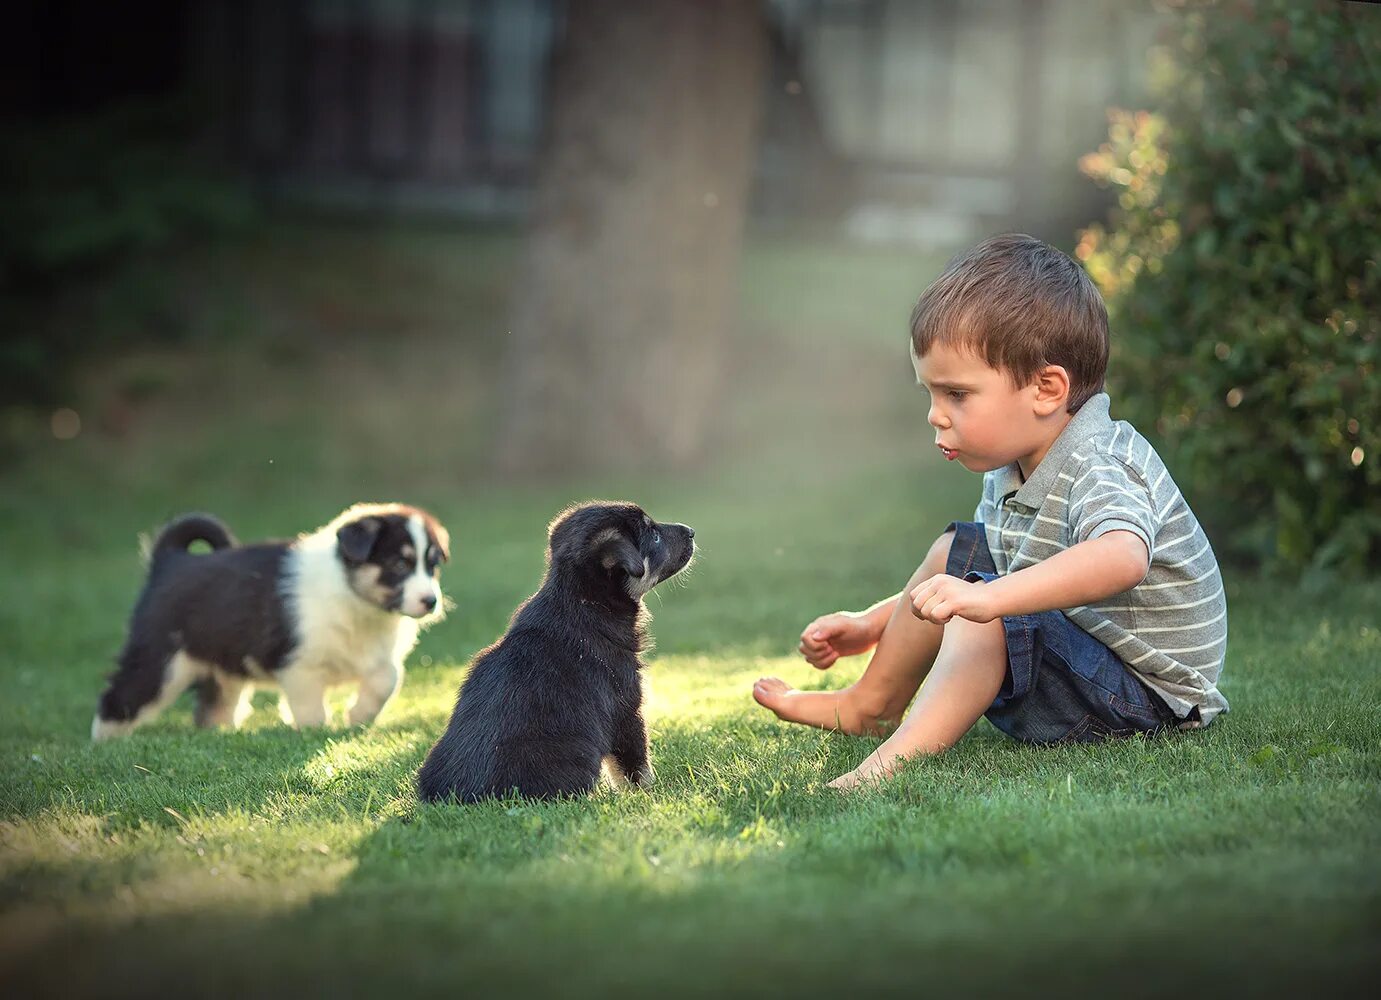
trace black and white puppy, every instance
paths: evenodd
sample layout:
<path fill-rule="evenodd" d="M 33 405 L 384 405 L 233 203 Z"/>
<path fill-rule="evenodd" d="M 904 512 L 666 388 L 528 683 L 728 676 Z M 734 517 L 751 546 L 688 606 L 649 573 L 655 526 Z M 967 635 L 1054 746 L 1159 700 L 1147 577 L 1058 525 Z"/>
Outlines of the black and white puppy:
<path fill-rule="evenodd" d="M 431 750 L 417 777 L 421 799 L 470 802 L 515 791 L 524 797 L 547 798 L 591 792 L 606 765 L 613 776 L 646 786 L 654 777 L 642 713 L 641 660 L 649 617 L 642 598 L 657 584 L 685 568 L 694 555 L 693 531 L 685 525 L 655 522 L 633 503 L 597 502 L 565 510 L 550 526 L 547 572 L 539 590 L 517 609 L 503 638 L 477 656 L 461 690 L 446 731 Z"/>
<path fill-rule="evenodd" d="M 249 698 L 255 685 L 278 687 L 284 719 L 300 727 L 326 724 L 325 691 L 331 686 L 357 682 L 359 691 L 347 714 L 350 725 L 371 722 L 402 684 L 405 658 L 415 644 L 420 626 L 439 616 L 442 598 L 437 577 L 439 564 L 449 558 L 447 532 L 433 516 L 417 508 L 398 504 L 365 504 L 353 506 L 321 529 L 292 540 L 239 546 L 223 523 L 207 514 L 180 517 L 162 529 L 150 548 L 147 580 L 131 616 L 127 640 L 92 722 L 93 741 L 122 735 L 156 715 L 190 686 L 197 692 L 196 722 L 201 726 L 240 725 L 250 710 Z M 213 551 L 199 555 L 188 549 L 196 541 L 206 542 Z"/>

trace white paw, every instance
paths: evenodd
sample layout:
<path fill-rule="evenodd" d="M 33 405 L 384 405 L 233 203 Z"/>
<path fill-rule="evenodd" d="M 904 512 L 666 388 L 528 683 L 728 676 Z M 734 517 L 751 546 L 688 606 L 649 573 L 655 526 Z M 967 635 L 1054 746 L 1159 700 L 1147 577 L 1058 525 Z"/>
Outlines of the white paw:
<path fill-rule="evenodd" d="M 353 709 L 347 712 L 347 723 L 350 727 L 367 725 L 373 722 L 378 713 L 373 711 L 355 711 Z"/>
<path fill-rule="evenodd" d="M 608 787 L 615 789 L 625 788 L 628 784 L 628 778 L 613 756 L 605 756 L 601 762 L 601 771 L 600 780 Z"/>
<path fill-rule="evenodd" d="M 93 718 L 91 729 L 91 738 L 93 742 L 100 742 L 126 735 L 135 725 L 131 722 L 124 722 L 113 720 L 105 720 L 98 715 Z"/>

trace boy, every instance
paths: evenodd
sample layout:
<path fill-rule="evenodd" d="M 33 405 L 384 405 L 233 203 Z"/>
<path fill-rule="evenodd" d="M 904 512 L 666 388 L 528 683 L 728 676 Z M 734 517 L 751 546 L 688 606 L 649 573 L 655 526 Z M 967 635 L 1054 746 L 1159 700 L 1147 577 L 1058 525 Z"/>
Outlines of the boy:
<path fill-rule="evenodd" d="M 830 783 L 841 790 L 888 775 L 906 758 L 949 748 L 985 714 L 999 730 L 1027 742 L 1079 741 L 1209 724 L 1228 704 L 1216 687 L 1226 647 L 1226 601 L 1215 557 L 1196 519 L 1151 445 L 1127 423 L 1110 419 L 1103 384 L 1108 355 L 1107 313 L 1100 295 L 1078 263 L 1028 235 L 1003 235 L 956 258 L 919 299 L 912 316 L 912 359 L 918 381 L 930 393 L 929 419 L 944 457 L 986 476 L 974 523 L 951 523 L 903 591 L 862 612 L 825 614 L 805 627 L 798 648 L 810 664 L 826 670 L 840 657 L 876 649 L 862 677 L 846 690 L 798 692 L 776 678 L 759 679 L 754 699 L 784 720 L 857 734 L 891 734 L 859 767 Z M 919 686 L 920 694 L 904 722 L 902 716 Z"/>

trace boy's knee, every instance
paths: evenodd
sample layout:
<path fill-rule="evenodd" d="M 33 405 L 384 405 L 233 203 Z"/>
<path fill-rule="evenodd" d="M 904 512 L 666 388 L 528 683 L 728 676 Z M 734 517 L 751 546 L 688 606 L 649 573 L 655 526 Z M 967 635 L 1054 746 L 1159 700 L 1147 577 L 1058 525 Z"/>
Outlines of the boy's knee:
<path fill-rule="evenodd" d="M 1006 651 L 1006 637 L 1003 619 L 998 618 L 986 623 L 973 622 L 956 616 L 945 625 L 941 648 L 952 654 L 982 657 L 991 654 L 995 656 Z M 1000 662 L 1005 663 L 1005 655 Z"/>

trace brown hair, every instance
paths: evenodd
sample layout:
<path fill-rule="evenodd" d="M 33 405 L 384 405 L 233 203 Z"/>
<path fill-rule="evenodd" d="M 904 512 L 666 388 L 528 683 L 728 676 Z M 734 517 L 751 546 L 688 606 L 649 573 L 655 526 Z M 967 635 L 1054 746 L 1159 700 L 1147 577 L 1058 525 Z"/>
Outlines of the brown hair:
<path fill-rule="evenodd" d="M 1071 381 L 1067 411 L 1074 412 L 1103 387 L 1109 352 L 1108 319 L 1105 304 L 1091 279 L 1072 258 L 1041 241 L 1023 234 L 1004 234 L 989 239 L 951 260 L 941 275 L 921 295 L 911 315 L 912 351 L 923 358 L 936 343 L 973 352 L 991 367 L 1005 372 L 1016 386 L 1027 385 L 1046 364 L 1065 367 Z"/>

